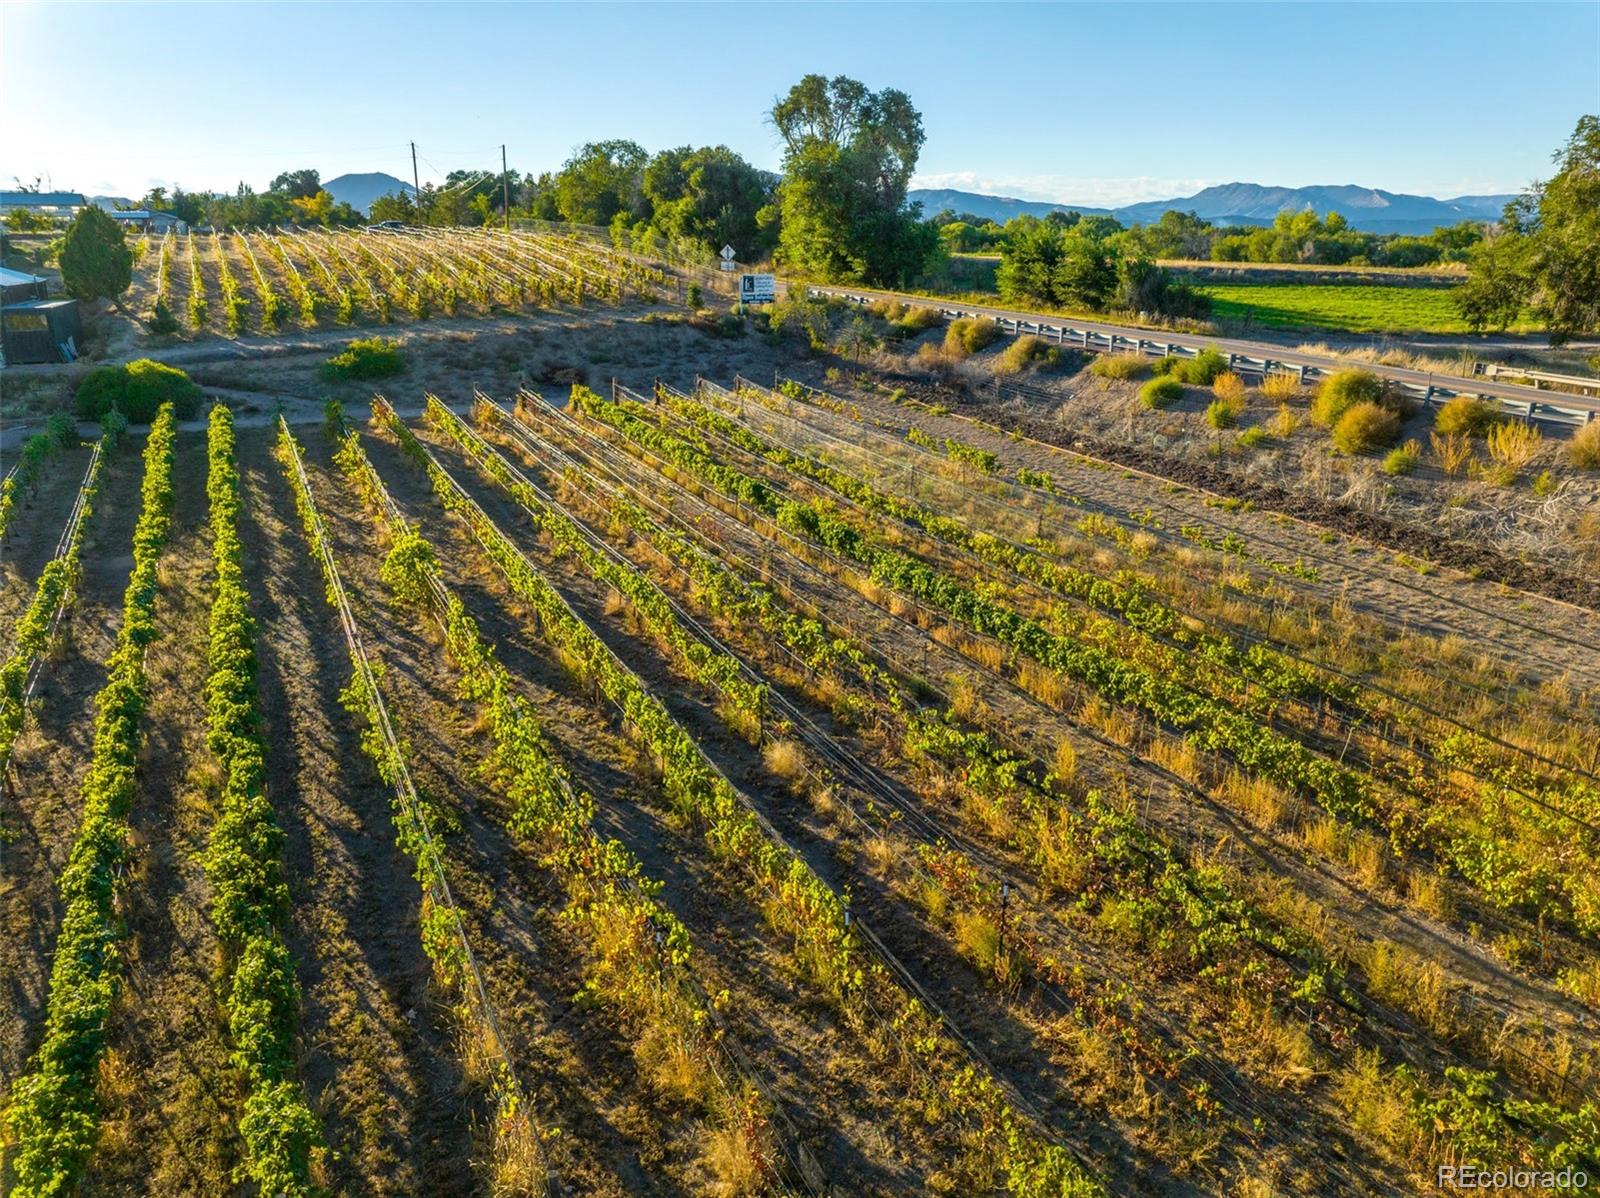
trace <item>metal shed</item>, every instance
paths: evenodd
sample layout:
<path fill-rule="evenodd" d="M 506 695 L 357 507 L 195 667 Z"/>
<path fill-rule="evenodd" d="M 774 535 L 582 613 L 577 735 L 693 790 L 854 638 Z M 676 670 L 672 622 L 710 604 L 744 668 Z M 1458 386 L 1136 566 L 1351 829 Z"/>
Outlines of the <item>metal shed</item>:
<path fill-rule="evenodd" d="M 77 299 L 47 299 L 46 281 L 41 277 L 0 267 L 0 365 L 9 364 L 68 362 L 76 359 L 82 336 L 82 320 Z"/>

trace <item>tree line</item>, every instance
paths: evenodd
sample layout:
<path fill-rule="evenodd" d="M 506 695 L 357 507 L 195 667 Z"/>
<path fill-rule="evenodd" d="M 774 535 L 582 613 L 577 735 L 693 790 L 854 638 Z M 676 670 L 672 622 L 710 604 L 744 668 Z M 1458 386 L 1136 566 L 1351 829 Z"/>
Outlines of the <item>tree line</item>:
<path fill-rule="evenodd" d="M 1039 220 L 1069 228 L 1087 220 L 1104 235 L 1115 235 L 1126 251 L 1145 258 L 1229 262 L 1418 267 L 1467 261 L 1484 236 L 1484 222 L 1466 221 L 1422 235 L 1373 233 L 1352 228 L 1344 216 L 1334 211 L 1319 217 L 1314 211 L 1280 212 L 1270 226 L 1218 225 L 1192 212 L 1168 210 L 1155 222 L 1125 227 L 1109 214 L 1086 217 L 1071 211 L 1053 212 L 1042 218 L 1022 216 L 1002 224 L 968 213 L 960 214 L 946 210 L 932 218 L 949 253 L 980 253 L 1001 249 L 1023 222 Z"/>

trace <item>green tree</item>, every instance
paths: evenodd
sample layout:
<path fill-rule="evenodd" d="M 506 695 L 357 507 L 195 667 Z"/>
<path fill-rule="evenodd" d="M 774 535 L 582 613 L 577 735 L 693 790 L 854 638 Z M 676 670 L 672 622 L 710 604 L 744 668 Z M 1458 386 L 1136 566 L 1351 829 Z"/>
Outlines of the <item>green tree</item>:
<path fill-rule="evenodd" d="M 110 299 L 120 307 L 120 297 L 131 285 L 133 255 L 118 224 L 98 208 L 91 205 L 79 212 L 67 230 L 59 257 L 64 287 L 70 295 L 81 300 Z"/>
<path fill-rule="evenodd" d="M 1454 292 L 1457 306 L 1473 329 L 1502 328 L 1514 321 L 1526 303 L 1547 328 L 1552 345 L 1561 345 L 1575 337 L 1600 329 L 1600 116 L 1583 115 L 1565 146 L 1554 157 L 1560 169 L 1548 182 L 1534 185 L 1506 207 L 1501 234 L 1483 241 L 1471 254 L 1469 279 Z"/>
<path fill-rule="evenodd" d="M 320 173 L 316 169 L 307 169 L 283 172 L 273 179 L 270 186 L 270 191 L 282 194 L 290 198 L 312 198 L 321 190 Z"/>
<path fill-rule="evenodd" d="M 920 116 L 905 93 L 890 87 L 874 94 L 858 81 L 842 76 L 831 79 L 808 74 L 774 105 L 769 118 L 785 144 L 784 173 L 776 207 L 781 216 L 778 253 L 789 266 L 824 279 L 899 284 L 921 272 L 940 250 L 937 228 L 920 220 L 920 208 L 906 205 L 907 188 L 925 137 Z"/>
<path fill-rule="evenodd" d="M 1584 115 L 1564 148 L 1554 157 L 1561 169 L 1542 188 L 1535 188 L 1515 202 L 1518 220 L 1531 244 L 1526 267 L 1531 284 L 1533 312 L 1544 322 L 1553 344 L 1558 345 L 1580 335 L 1600 330 L 1600 116 Z"/>
<path fill-rule="evenodd" d="M 374 199 L 369 209 L 370 220 L 374 222 L 393 221 L 409 224 L 417 223 L 418 217 L 417 207 L 409 191 L 402 191 L 395 193 L 387 193 Z"/>
<path fill-rule="evenodd" d="M 556 204 L 563 220 L 580 224 L 610 226 L 617 213 L 625 213 L 630 224 L 649 215 L 642 196 L 642 174 L 648 159 L 646 151 L 635 142 L 623 138 L 585 144 L 565 163 L 555 180 Z"/>
<path fill-rule="evenodd" d="M 763 257 L 773 249 L 775 229 L 762 227 L 757 217 L 771 200 L 773 187 L 769 174 L 754 167 L 726 146 L 692 148 L 687 146 L 660 152 L 651 159 L 643 171 L 641 184 L 644 199 L 652 214 L 642 228 L 672 243 L 688 243 L 697 253 L 712 258 L 723 244 L 732 244 L 741 260 L 752 261 Z"/>

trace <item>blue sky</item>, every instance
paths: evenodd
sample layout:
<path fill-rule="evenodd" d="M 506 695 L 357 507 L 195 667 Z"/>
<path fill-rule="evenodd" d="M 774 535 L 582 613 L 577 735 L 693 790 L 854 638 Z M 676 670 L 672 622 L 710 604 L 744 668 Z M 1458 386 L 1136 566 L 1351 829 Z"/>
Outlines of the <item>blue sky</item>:
<path fill-rule="evenodd" d="M 240 179 L 260 188 L 279 170 L 315 166 L 324 176 L 375 169 L 410 178 L 409 139 L 417 140 L 424 182 L 455 168 L 497 167 L 503 140 L 515 169 L 550 170 L 586 140 L 625 135 L 653 150 L 672 145 L 726 143 L 759 165 L 777 168 L 780 149 L 763 118 L 773 99 L 804 73 L 844 74 L 910 92 L 928 131 L 916 183 L 1094 204 L 1174 197 L 1226 180 L 1291 185 L 1351 183 L 1441 196 L 1515 190 L 1548 173 L 1550 157 L 1583 112 L 1600 112 L 1600 4 L 816 4 L 639 5 L 90 4 L 0 4 L 0 61 L 9 97 L 0 144 L 0 181 L 46 175 L 58 188 L 138 196 L 154 182 L 230 190 Z"/>

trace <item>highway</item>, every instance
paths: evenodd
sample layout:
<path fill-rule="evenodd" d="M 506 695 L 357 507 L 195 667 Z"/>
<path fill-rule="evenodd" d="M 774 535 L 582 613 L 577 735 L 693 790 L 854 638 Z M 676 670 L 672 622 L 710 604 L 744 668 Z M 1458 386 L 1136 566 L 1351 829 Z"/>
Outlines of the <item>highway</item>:
<path fill-rule="evenodd" d="M 1270 343 L 1139 328 L 1006 308 L 973 305 L 946 299 L 861 288 L 808 284 L 809 294 L 837 296 L 861 304 L 886 300 L 939 309 L 949 318 L 984 317 L 998 321 L 1010 334 L 1035 334 L 1050 341 L 1095 352 L 1135 352 L 1158 356 L 1169 353 L 1190 358 L 1207 347 L 1229 356 L 1236 373 L 1259 375 L 1269 370 L 1299 370 L 1303 382 L 1314 382 L 1338 370 L 1359 366 L 1392 382 L 1427 405 L 1440 404 L 1457 395 L 1471 395 L 1494 401 L 1510 414 L 1549 423 L 1581 425 L 1600 416 L 1600 397 L 1555 392 L 1491 378 L 1432 373 L 1404 367 L 1359 362 L 1295 350 Z"/>

